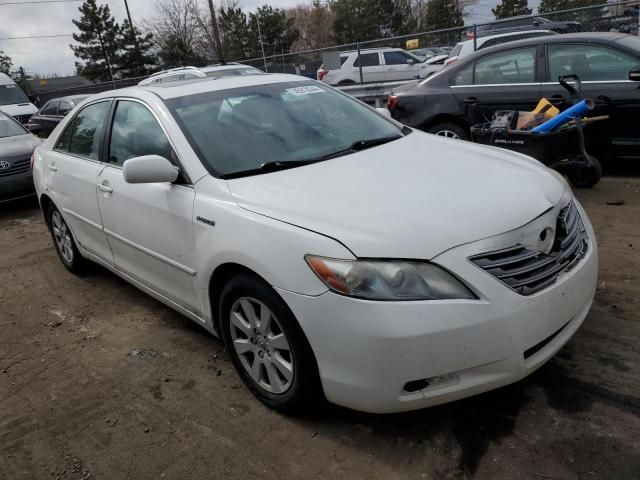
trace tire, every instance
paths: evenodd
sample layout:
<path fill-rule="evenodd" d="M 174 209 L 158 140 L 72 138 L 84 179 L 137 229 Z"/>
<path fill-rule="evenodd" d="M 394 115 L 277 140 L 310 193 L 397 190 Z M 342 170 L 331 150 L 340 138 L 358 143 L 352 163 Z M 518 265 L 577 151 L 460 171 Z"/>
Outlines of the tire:
<path fill-rule="evenodd" d="M 71 231 L 57 208 L 51 203 L 47 210 L 47 220 L 55 248 L 59 258 L 65 267 L 71 272 L 75 274 L 80 274 L 85 272 L 88 264 L 88 262 L 80 253 L 77 247 Z"/>
<path fill-rule="evenodd" d="M 470 139 L 470 134 L 469 130 L 455 123 L 449 122 L 443 122 L 435 125 L 429 128 L 426 132 L 439 136 L 441 136 L 469 141 Z"/>
<path fill-rule="evenodd" d="M 602 167 L 600 162 L 594 157 L 590 156 L 591 167 L 572 167 L 567 173 L 569 180 L 574 187 L 579 188 L 590 188 L 597 184 L 601 178 L 602 174 Z"/>
<path fill-rule="evenodd" d="M 266 282 L 253 274 L 241 274 L 232 278 L 225 286 L 221 294 L 219 314 L 221 335 L 237 372 L 244 383 L 259 400 L 270 408 L 289 413 L 301 412 L 324 398 L 320 384 L 317 365 L 310 346 L 295 317 L 284 301 Z"/>

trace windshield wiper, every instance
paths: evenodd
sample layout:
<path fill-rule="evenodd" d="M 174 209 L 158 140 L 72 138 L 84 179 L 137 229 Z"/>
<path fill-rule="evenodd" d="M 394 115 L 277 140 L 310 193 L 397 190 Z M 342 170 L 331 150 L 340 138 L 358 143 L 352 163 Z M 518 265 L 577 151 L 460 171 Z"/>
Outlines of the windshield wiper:
<path fill-rule="evenodd" d="M 253 175 L 257 174 L 274 172 L 284 170 L 314 163 L 320 160 L 312 159 L 311 160 L 297 161 L 293 160 L 289 161 L 272 161 L 263 163 L 257 168 L 235 172 L 228 173 L 220 176 L 223 179 L 230 179 Z"/>
<path fill-rule="evenodd" d="M 321 161 L 334 158 L 351 153 L 364 150 L 369 148 L 387 143 L 397 139 L 402 138 L 402 135 L 391 135 L 393 136 L 382 137 L 370 139 L 358 140 L 352 143 L 349 147 L 320 156 L 313 159 L 315 161 Z"/>

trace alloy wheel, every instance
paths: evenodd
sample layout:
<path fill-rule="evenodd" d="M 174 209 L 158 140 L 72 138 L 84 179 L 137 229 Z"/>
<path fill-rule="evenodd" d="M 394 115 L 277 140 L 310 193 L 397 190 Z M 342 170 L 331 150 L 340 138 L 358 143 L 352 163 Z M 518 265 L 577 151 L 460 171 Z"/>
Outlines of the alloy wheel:
<path fill-rule="evenodd" d="M 456 133 L 450 130 L 441 130 L 435 133 L 437 134 L 435 135 L 439 136 L 448 137 L 446 138 L 460 139 L 459 135 Z"/>
<path fill-rule="evenodd" d="M 64 260 L 69 264 L 73 263 L 74 255 L 71 233 L 66 223 L 58 211 L 54 211 L 51 218 L 54 238 L 59 251 Z"/>
<path fill-rule="evenodd" d="M 284 394 L 292 384 L 294 372 L 293 358 L 290 346 L 285 334 L 276 316 L 265 304 L 254 298 L 248 297 L 241 297 L 235 301 L 231 308 L 229 322 L 231 338 L 235 352 L 244 368 L 251 378 L 262 388 L 272 394 Z"/>

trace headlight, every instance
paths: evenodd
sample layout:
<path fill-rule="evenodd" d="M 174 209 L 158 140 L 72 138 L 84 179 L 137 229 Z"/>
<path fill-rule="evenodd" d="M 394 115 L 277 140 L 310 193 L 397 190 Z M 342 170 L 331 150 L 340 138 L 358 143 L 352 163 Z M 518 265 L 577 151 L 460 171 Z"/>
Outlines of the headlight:
<path fill-rule="evenodd" d="M 473 299 L 477 298 L 468 288 L 453 276 L 441 268 L 431 263 L 399 260 L 342 260 L 306 255 L 305 260 L 320 279 L 332 290 L 349 296 L 373 300 L 427 300 L 450 299 Z"/>

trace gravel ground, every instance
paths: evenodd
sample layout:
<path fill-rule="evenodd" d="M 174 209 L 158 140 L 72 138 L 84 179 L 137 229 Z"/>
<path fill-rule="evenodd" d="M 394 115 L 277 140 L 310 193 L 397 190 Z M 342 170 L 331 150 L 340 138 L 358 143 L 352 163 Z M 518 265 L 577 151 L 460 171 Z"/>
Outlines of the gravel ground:
<path fill-rule="evenodd" d="M 640 178 L 608 177 L 592 190 L 577 192 L 596 228 L 600 245 L 600 278 L 596 301 L 582 328 L 558 355 L 532 376 L 514 385 L 448 405 L 400 415 L 373 416 L 328 406 L 299 419 L 272 412 L 257 402 L 240 383 L 219 340 L 103 269 L 79 279 L 68 273 L 57 258 L 36 204 L 31 201 L 0 205 L 0 479 L 75 479 L 326 478 L 441 479 L 445 478 L 590 479 L 640 479 Z"/>

